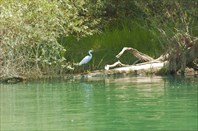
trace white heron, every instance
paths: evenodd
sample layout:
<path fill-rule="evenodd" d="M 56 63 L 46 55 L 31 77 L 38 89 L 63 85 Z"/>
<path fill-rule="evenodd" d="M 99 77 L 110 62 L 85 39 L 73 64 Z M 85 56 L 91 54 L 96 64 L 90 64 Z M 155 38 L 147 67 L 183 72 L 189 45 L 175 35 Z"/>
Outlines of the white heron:
<path fill-rule="evenodd" d="M 94 51 L 90 50 L 88 52 L 89 55 L 86 56 L 80 61 L 79 66 L 80 66 L 89 62 L 92 58 L 92 54 L 90 54 Z"/>

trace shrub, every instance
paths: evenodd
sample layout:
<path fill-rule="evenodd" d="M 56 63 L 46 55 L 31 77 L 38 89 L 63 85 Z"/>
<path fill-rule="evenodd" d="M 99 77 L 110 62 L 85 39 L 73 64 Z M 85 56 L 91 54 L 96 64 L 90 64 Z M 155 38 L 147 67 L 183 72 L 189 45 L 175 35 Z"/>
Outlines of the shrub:
<path fill-rule="evenodd" d="M 45 73 L 50 74 L 58 73 L 64 67 L 66 62 L 63 56 L 64 56 L 65 48 L 58 43 L 58 38 L 61 36 L 67 36 L 72 34 L 78 37 L 90 35 L 96 32 L 95 27 L 99 21 L 99 20 L 89 15 L 89 12 L 85 5 L 85 1 L 78 0 L 74 2 L 67 0 L 58 1 L 54 0 L 51 1 L 47 0 L 2 0 L 0 3 L 0 11 L 1 9 L 0 18 L 0 75 L 1 77 L 13 75 L 24 75 L 28 77 L 33 77 L 31 76 L 37 77 Z M 78 13 L 82 11 L 86 12 L 86 15 L 81 15 Z"/>

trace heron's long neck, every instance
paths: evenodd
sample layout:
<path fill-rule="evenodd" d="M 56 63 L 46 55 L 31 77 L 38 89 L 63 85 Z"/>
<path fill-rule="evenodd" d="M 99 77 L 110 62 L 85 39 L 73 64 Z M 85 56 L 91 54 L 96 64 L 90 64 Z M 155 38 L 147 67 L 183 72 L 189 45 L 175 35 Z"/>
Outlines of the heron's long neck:
<path fill-rule="evenodd" d="M 89 51 L 89 56 L 93 57 L 92 56 L 91 51 L 90 53 Z"/>

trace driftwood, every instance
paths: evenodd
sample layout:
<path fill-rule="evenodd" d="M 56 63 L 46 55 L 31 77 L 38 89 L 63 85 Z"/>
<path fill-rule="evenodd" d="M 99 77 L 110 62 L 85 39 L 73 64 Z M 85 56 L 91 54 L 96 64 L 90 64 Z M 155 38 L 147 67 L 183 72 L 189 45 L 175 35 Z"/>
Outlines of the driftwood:
<path fill-rule="evenodd" d="M 131 53 L 143 63 L 141 63 L 133 65 L 128 65 L 124 64 L 119 61 L 114 63 L 114 64 L 107 65 L 105 66 L 105 70 L 109 71 L 118 72 L 125 72 L 127 73 L 132 72 L 136 74 L 147 73 L 152 73 L 156 74 L 161 73 L 165 73 L 169 72 L 170 73 L 182 69 L 182 64 L 177 64 L 180 62 L 184 62 L 185 59 L 185 65 L 188 67 L 194 68 L 195 70 L 198 69 L 198 67 L 196 63 L 193 63 L 193 59 L 194 60 L 198 58 L 198 44 L 196 44 L 190 48 L 186 51 L 187 53 L 183 53 L 179 54 L 179 53 L 175 55 L 175 50 L 173 50 L 167 53 L 162 55 L 159 57 L 155 59 L 135 49 L 131 47 L 124 47 L 121 52 L 116 55 L 117 59 L 118 58 L 126 51 L 128 51 Z M 182 59 L 181 58 L 183 54 L 185 54 L 184 60 Z M 172 56 L 174 56 L 174 61 L 172 61 Z M 175 64 L 174 68 L 172 68 L 173 63 Z M 119 67 L 117 68 L 114 67 Z"/>
<path fill-rule="evenodd" d="M 11 77 L 6 77 L 0 78 L 0 83 L 14 84 L 20 82 L 24 81 L 27 79 L 25 77 L 21 76 L 9 76 Z"/>
<path fill-rule="evenodd" d="M 142 53 L 135 49 L 130 47 L 124 47 L 121 52 L 117 55 L 115 56 L 118 58 L 122 55 L 124 55 L 122 54 L 126 51 L 129 51 L 131 53 L 141 61 L 143 62 L 146 61 L 144 62 L 149 61 L 155 60 L 153 58 L 143 53 Z"/>
<path fill-rule="evenodd" d="M 119 66 L 125 67 L 130 66 L 125 64 L 124 64 L 119 61 L 115 62 L 115 63 L 111 65 L 107 65 L 105 66 L 105 70 L 109 70 L 111 68 Z"/>

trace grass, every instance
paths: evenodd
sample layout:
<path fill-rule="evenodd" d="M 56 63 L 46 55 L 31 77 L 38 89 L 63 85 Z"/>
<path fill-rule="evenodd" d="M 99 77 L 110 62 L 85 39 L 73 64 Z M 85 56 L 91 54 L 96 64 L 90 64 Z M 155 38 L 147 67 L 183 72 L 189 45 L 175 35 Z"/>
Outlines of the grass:
<path fill-rule="evenodd" d="M 83 57 L 87 55 L 88 50 L 92 49 L 94 50 L 93 57 L 93 58 L 89 65 L 89 69 L 93 70 L 100 69 L 104 69 L 105 64 L 111 64 L 117 61 L 118 59 L 114 57 L 120 52 L 123 47 L 132 47 L 137 49 L 142 52 L 154 57 L 158 56 L 160 53 L 160 45 L 157 39 L 157 35 L 146 29 L 141 27 L 137 22 L 128 22 L 123 24 L 122 25 L 120 29 L 120 27 L 116 27 L 113 29 L 105 29 L 102 33 L 93 35 L 91 36 L 85 37 L 79 40 L 75 39 L 75 37 L 70 36 L 66 38 L 61 38 L 61 42 L 67 50 L 65 56 L 68 61 L 71 61 L 75 63 L 79 62 Z M 121 62 L 128 64 L 131 64 L 137 59 L 130 54 L 130 53 L 125 53 L 120 59 Z"/>

